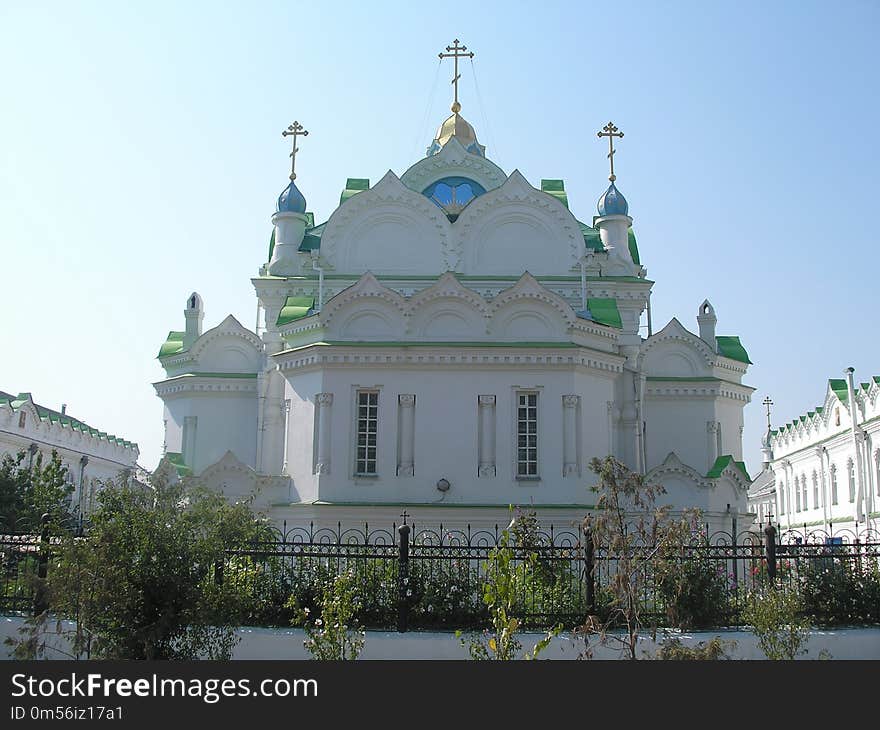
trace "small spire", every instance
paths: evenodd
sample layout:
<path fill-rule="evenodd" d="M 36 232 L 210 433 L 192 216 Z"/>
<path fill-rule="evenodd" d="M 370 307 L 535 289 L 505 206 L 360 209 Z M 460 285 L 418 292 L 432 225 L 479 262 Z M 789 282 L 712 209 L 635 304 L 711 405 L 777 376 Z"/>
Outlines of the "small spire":
<path fill-rule="evenodd" d="M 446 47 L 447 54 L 442 52 L 438 54 L 440 59 L 449 58 L 453 58 L 454 64 L 454 75 L 451 83 L 454 87 L 454 100 L 451 106 L 451 110 L 454 114 L 458 114 L 461 109 L 461 105 L 458 99 L 458 82 L 461 77 L 458 70 L 458 59 L 466 57 L 472 59 L 476 55 L 472 52 L 467 52 L 467 47 L 463 45 L 459 45 L 459 40 L 455 39 L 452 45 Z"/>
<path fill-rule="evenodd" d="M 624 132 L 619 132 L 618 127 L 613 124 L 610 120 L 597 134 L 598 138 L 608 137 L 609 141 L 609 149 L 608 158 L 610 161 L 610 171 L 609 180 L 613 183 L 616 179 L 614 172 L 614 155 L 616 151 L 613 145 L 613 137 L 623 138 Z"/>
<path fill-rule="evenodd" d="M 295 168 L 295 155 L 298 150 L 297 143 L 297 136 L 308 136 L 309 132 L 297 121 L 295 121 L 287 127 L 287 129 L 282 131 L 282 137 L 293 136 L 292 149 L 290 154 L 291 162 L 291 172 L 289 178 L 292 182 L 296 179 Z"/>

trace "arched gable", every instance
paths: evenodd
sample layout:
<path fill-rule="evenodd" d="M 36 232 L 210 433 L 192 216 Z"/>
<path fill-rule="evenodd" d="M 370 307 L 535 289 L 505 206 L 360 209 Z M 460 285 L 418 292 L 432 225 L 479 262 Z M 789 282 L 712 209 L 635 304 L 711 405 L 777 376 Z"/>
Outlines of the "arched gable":
<path fill-rule="evenodd" d="M 441 149 L 437 154 L 426 157 L 412 165 L 401 177 L 401 182 L 419 194 L 433 183 L 446 177 L 462 176 L 473 180 L 481 185 L 487 191 L 501 186 L 507 177 L 503 170 L 485 157 L 478 156 L 467 152 L 459 140 L 453 137 Z"/>
<path fill-rule="evenodd" d="M 482 195 L 467 205 L 459 216 L 453 229 L 450 247 L 450 260 L 456 259 L 455 270 L 468 274 L 518 274 L 527 270 L 536 275 L 561 275 L 574 269 L 583 253 L 584 244 L 579 225 L 567 208 L 554 197 L 532 187 L 516 169 L 503 185 Z"/>
<path fill-rule="evenodd" d="M 262 343 L 254 333 L 242 326 L 234 316 L 230 315 L 217 326 L 203 333 L 196 341 L 188 353 L 189 359 L 194 365 L 195 369 L 201 372 L 221 372 L 252 373 L 257 372 L 261 366 Z"/>
<path fill-rule="evenodd" d="M 663 377 L 699 377 L 711 375 L 715 354 L 703 340 L 683 327 L 677 319 L 673 318 L 662 330 L 656 333 L 642 343 L 640 356 L 644 371 L 648 376 Z"/>
<path fill-rule="evenodd" d="M 464 341 L 479 340 L 486 337 L 489 308 L 485 300 L 475 292 L 462 285 L 451 272 L 445 272 L 436 283 L 412 296 L 407 303 L 407 315 L 409 319 L 408 332 L 421 339 L 429 341 L 459 340 Z"/>
<path fill-rule="evenodd" d="M 541 285 L 529 272 L 525 272 L 514 286 L 502 291 L 494 298 L 489 306 L 490 322 L 489 328 L 492 336 L 507 340 L 525 340 L 548 341 L 566 339 L 568 330 L 574 323 L 576 317 L 572 309 L 565 300 Z"/>
<path fill-rule="evenodd" d="M 390 170 L 375 186 L 350 198 L 335 211 L 326 224 L 321 239 L 321 255 L 328 268 L 344 273 L 369 270 L 377 273 L 411 275 L 429 274 L 448 269 L 444 257 L 451 224 L 443 212 L 427 198 L 405 186 Z"/>
<path fill-rule="evenodd" d="M 395 291 L 381 284 L 372 273 L 367 272 L 354 284 L 333 297 L 325 305 L 320 314 L 329 338 L 377 340 L 400 339 L 405 331 L 404 317 L 406 306 L 406 299 Z"/>

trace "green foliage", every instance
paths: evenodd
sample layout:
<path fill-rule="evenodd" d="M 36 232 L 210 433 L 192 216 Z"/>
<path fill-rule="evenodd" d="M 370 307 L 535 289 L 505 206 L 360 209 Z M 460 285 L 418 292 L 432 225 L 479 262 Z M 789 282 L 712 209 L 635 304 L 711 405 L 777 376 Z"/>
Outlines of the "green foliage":
<path fill-rule="evenodd" d="M 15 457 L 6 453 L 0 461 L 0 529 L 18 532 L 39 532 L 41 525 L 41 516 L 49 513 L 51 522 L 56 525 L 72 525 L 74 521 L 70 509 L 69 499 L 74 487 L 68 482 L 68 472 L 57 453 L 53 450 L 49 459 L 45 460 L 42 452 L 37 452 L 30 467 L 28 453 L 20 450 Z"/>
<path fill-rule="evenodd" d="M 29 623 L 15 650 L 19 658 L 45 656 L 52 641 L 52 615 L 76 620 L 76 628 L 69 637 L 73 654 L 112 659 L 159 659 L 228 658 L 236 640 L 233 627 L 238 626 L 247 607 L 234 582 L 216 583 L 214 569 L 223 560 L 225 547 L 244 543 L 260 534 L 262 528 L 246 504 L 229 505 L 221 495 L 200 488 L 154 483 L 149 490 L 109 484 L 99 494 L 99 506 L 92 516 L 87 538 L 64 535 L 53 549 L 46 588 L 49 610 Z"/>
<path fill-rule="evenodd" d="M 645 598 L 652 590 L 654 574 L 688 539 L 699 516 L 695 511 L 686 511 L 680 519 L 673 519 L 667 506 L 657 506 L 656 499 L 666 491 L 662 486 L 648 482 L 645 476 L 631 471 L 613 456 L 602 459 L 593 458 L 589 467 L 598 477 L 598 483 L 591 488 L 597 495 L 595 516 L 586 518 L 585 527 L 591 528 L 595 547 L 603 546 L 613 559 L 609 560 L 610 578 L 606 586 L 608 603 L 603 615 L 588 616 L 586 622 L 577 632 L 585 641 L 584 657 L 592 657 L 592 641 L 619 648 L 628 659 L 636 660 L 639 637 L 647 627 Z M 656 625 L 650 625 L 651 634 L 656 634 Z"/>
<path fill-rule="evenodd" d="M 700 642 L 694 646 L 687 646 L 678 638 L 672 637 L 665 640 L 656 654 L 656 659 L 663 660 L 716 660 L 729 659 L 728 651 L 733 649 L 738 645 L 736 641 L 724 641 L 717 636 L 706 642 Z"/>
<path fill-rule="evenodd" d="M 808 639 L 808 621 L 800 614 L 801 602 L 797 590 L 776 588 L 772 586 L 764 586 L 752 592 L 747 597 L 741 617 L 750 625 L 750 630 L 757 638 L 759 646 L 767 658 L 773 660 L 791 660 L 806 652 L 804 646 Z"/>
<path fill-rule="evenodd" d="M 666 550 L 662 559 L 657 561 L 655 567 L 655 585 L 664 605 L 667 618 L 671 626 L 688 629 L 697 629 L 723 625 L 728 616 L 730 588 L 729 580 L 724 563 L 707 559 L 700 555 L 689 552 L 686 557 L 679 549 L 673 547 Z"/>
<path fill-rule="evenodd" d="M 803 603 L 803 611 L 811 621 L 821 625 L 867 624 L 880 622 L 880 571 L 875 561 L 866 558 L 861 567 L 851 558 L 846 559 L 830 557 L 803 559 L 800 572 L 800 592 Z"/>
<path fill-rule="evenodd" d="M 490 628 L 482 633 L 465 638 L 460 631 L 456 632 L 463 645 L 467 647 L 471 658 L 477 660 L 516 660 L 523 647 L 517 636 L 521 629 L 521 620 L 515 616 L 517 597 L 522 594 L 523 586 L 535 580 L 537 553 L 529 552 L 525 561 L 517 564 L 511 545 L 511 531 L 516 527 L 516 518 L 511 526 L 503 530 L 497 546 L 491 551 L 485 564 L 486 578 L 483 588 L 483 601 L 489 612 Z M 525 655 L 525 659 L 535 659 L 563 629 L 561 624 L 554 627 Z"/>
<path fill-rule="evenodd" d="M 287 605 L 294 611 L 293 625 L 305 625 L 307 636 L 304 645 L 315 660 L 356 660 L 365 643 L 365 634 L 356 619 L 356 613 L 360 606 L 358 575 L 351 569 L 327 580 L 323 586 L 320 598 L 320 612 L 317 614 L 308 608 L 300 606 L 292 595 Z"/>

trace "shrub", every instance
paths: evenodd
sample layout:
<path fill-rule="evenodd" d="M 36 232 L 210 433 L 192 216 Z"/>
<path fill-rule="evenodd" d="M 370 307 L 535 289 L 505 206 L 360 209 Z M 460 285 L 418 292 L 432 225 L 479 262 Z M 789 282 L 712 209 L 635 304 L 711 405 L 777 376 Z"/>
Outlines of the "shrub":
<path fill-rule="evenodd" d="M 287 603 L 294 612 L 293 625 L 305 625 L 307 637 L 303 644 L 315 660 L 356 660 L 365 643 L 365 633 L 357 622 L 356 615 L 360 602 L 358 587 L 358 577 L 353 570 L 347 570 L 324 582 L 321 592 L 319 614 L 298 605 L 294 596 Z"/>
<path fill-rule="evenodd" d="M 830 556 L 826 558 L 812 558 L 803 562 L 807 563 L 800 572 L 800 589 L 804 612 L 812 622 L 824 625 L 877 623 L 880 619 L 880 572 L 874 564 L 860 569 L 851 558 L 841 559 Z"/>
<path fill-rule="evenodd" d="M 722 625 L 728 616 L 729 578 L 722 562 L 720 566 L 691 552 L 686 557 L 679 559 L 670 556 L 657 562 L 655 569 L 656 588 L 663 602 L 667 618 L 672 626 L 689 629 L 710 627 Z"/>
<path fill-rule="evenodd" d="M 753 591 L 747 596 L 741 617 L 750 625 L 750 630 L 757 638 L 759 646 L 767 658 L 773 660 L 791 660 L 807 652 L 804 646 L 808 638 L 808 621 L 800 614 L 801 602 L 797 590 L 776 588 L 769 586 Z"/>
<path fill-rule="evenodd" d="M 727 651 L 736 647 L 737 641 L 725 641 L 716 636 L 707 642 L 700 642 L 695 646 L 691 647 L 684 644 L 677 638 L 668 638 L 662 644 L 656 655 L 656 659 L 663 660 L 716 660 L 729 659 Z"/>

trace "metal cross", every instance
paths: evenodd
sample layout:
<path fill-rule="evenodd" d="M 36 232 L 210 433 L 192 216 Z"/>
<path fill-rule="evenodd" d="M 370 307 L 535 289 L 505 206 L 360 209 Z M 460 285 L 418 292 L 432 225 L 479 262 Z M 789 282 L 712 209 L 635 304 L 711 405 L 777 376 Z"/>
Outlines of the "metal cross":
<path fill-rule="evenodd" d="M 454 58 L 454 76 L 451 83 L 454 85 L 454 101 L 452 107 L 453 113 L 459 113 L 461 106 L 458 100 L 458 83 L 460 76 L 458 69 L 458 60 L 463 57 L 472 58 L 476 55 L 472 52 L 467 52 L 467 47 L 463 45 L 459 45 L 459 40 L 455 39 L 453 45 L 446 48 L 447 53 L 440 53 L 439 57 L 441 60 L 445 58 Z"/>
<path fill-rule="evenodd" d="M 613 183 L 616 179 L 614 172 L 614 155 L 616 151 L 613 145 L 613 137 L 623 138 L 624 133 L 620 132 L 613 122 L 609 121 L 597 134 L 598 137 L 608 137 L 609 141 L 609 149 L 608 158 L 610 161 L 610 173 L 609 180 Z"/>
<path fill-rule="evenodd" d="M 298 150 L 296 143 L 297 136 L 308 136 L 309 132 L 305 130 L 303 126 L 296 121 L 294 121 L 286 130 L 282 131 L 282 137 L 292 136 L 292 150 L 290 154 L 291 162 L 291 172 L 289 179 L 292 181 L 296 179 L 295 168 L 295 155 Z"/>
<path fill-rule="evenodd" d="M 766 408 L 768 431 L 771 429 L 771 406 L 774 404 L 768 395 L 762 402 L 762 403 Z"/>

